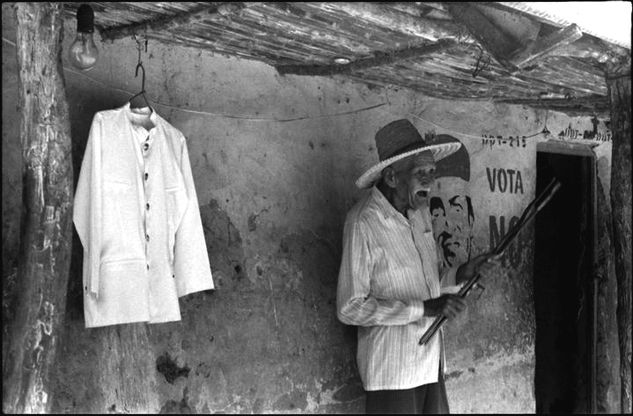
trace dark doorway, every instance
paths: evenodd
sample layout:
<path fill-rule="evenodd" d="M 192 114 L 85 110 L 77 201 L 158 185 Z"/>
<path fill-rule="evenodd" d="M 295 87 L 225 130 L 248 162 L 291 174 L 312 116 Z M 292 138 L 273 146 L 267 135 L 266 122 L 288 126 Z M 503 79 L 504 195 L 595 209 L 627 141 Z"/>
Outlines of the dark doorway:
<path fill-rule="evenodd" d="M 535 396 L 537 413 L 587 413 L 592 411 L 594 387 L 593 352 L 593 313 L 592 266 L 594 249 L 593 236 L 594 229 L 593 180 L 593 157 L 538 151 L 537 156 L 537 195 L 554 176 L 561 181 L 562 188 L 536 218 L 535 236 L 534 291 L 536 322 L 536 341 Z"/>

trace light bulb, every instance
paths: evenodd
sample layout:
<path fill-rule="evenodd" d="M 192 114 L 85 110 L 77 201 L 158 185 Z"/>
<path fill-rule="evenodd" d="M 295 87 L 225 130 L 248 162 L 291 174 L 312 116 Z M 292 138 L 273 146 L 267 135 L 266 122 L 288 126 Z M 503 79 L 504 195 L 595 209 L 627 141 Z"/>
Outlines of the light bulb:
<path fill-rule="evenodd" d="M 88 5 L 82 4 L 77 11 L 77 33 L 76 38 L 69 48 L 69 60 L 73 66 L 83 71 L 87 71 L 93 68 L 97 61 L 99 53 L 93 38 L 94 27 L 93 23 L 94 15 L 92 8 Z"/>
<path fill-rule="evenodd" d="M 81 70 L 87 71 L 93 68 L 96 63 L 99 54 L 91 33 L 85 33 L 77 32 L 77 36 L 70 48 L 69 53 L 69 58 L 72 65 Z"/>

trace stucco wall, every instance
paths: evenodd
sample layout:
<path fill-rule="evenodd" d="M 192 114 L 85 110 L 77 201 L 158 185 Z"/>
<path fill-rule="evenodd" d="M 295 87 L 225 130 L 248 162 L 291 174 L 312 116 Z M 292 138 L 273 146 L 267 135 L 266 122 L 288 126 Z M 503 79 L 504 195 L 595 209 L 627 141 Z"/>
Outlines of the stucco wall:
<path fill-rule="evenodd" d="M 534 195 L 536 142 L 546 138 L 535 135 L 519 154 L 505 143 L 494 146 L 481 135 L 524 137 L 542 130 L 545 119 L 554 136 L 569 126 L 585 130 L 590 120 L 487 102 L 457 102 L 434 99 L 408 91 L 368 87 L 340 79 L 312 77 L 279 76 L 273 68 L 261 63 L 220 56 L 190 48 L 167 46 L 150 39 L 148 53 L 143 55 L 148 95 L 158 113 L 186 135 L 216 290 L 180 298 L 182 321 L 149 326 L 150 344 L 157 363 L 156 377 L 160 406 L 147 411 L 232 412 L 363 412 L 365 399 L 355 367 L 355 328 L 342 325 L 335 318 L 335 297 L 344 215 L 361 194 L 353 184 L 362 171 L 377 160 L 373 135 L 383 124 L 406 116 L 424 133 L 449 134 L 463 142 L 470 154 L 472 184 L 467 187 L 471 195 L 478 195 L 479 213 L 475 218 L 473 253 L 487 249 L 490 243 L 489 218 L 492 212 L 516 216 Z M 448 391 L 452 412 L 534 412 L 534 318 L 531 288 L 531 235 L 522 238 L 521 259 L 486 284 L 487 290 L 479 300 L 470 299 L 468 314 L 447 327 Z M 104 44 L 99 41 L 100 61 L 90 73 L 79 73 L 65 63 L 65 74 L 72 125 L 76 177 L 94 112 L 121 106 L 140 88 L 140 78 L 133 78 L 138 53 L 133 39 Z M 53 410 L 60 412 L 105 412 L 108 405 L 95 399 L 94 352 L 106 346 L 96 344 L 94 330 L 84 329 L 78 261 L 74 257 L 63 344 Z M 7 275 L 18 235 L 20 188 L 20 146 L 18 142 L 17 76 L 12 22 L 3 8 L 3 44 L 3 274 Z M 523 193 L 502 199 L 492 198 L 484 154 L 493 152 L 500 164 L 522 167 Z M 67 50 L 75 27 L 67 27 L 63 49 Z"/>

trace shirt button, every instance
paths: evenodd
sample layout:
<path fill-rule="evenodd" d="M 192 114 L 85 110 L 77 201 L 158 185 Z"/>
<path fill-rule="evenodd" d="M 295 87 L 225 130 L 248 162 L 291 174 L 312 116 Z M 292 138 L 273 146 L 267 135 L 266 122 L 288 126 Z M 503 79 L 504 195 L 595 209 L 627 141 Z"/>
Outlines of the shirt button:
<path fill-rule="evenodd" d="M 149 148 L 149 145 L 150 144 L 146 143 L 143 145 L 143 148 L 146 152 Z"/>
<path fill-rule="evenodd" d="M 149 264 L 146 264 L 147 269 L 148 271 L 150 267 Z"/>
<path fill-rule="evenodd" d="M 149 235 L 144 236 L 146 237 L 146 241 L 149 241 L 150 239 Z"/>
<path fill-rule="evenodd" d="M 149 210 L 150 208 L 150 204 L 148 203 L 146 203 L 146 209 Z"/>
<path fill-rule="evenodd" d="M 147 180 L 148 180 L 148 173 L 145 173 L 144 175 L 144 179 Z"/>

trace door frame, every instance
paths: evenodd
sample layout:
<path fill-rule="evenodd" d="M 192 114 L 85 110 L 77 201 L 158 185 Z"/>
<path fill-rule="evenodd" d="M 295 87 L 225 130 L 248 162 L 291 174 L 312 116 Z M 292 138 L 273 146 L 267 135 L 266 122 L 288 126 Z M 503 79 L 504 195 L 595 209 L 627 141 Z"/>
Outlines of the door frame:
<path fill-rule="evenodd" d="M 589 158 L 589 170 L 588 175 L 589 181 L 590 215 L 590 229 L 588 233 L 592 247 L 590 262 L 591 266 L 590 275 L 592 275 L 591 287 L 591 314 L 589 348 L 590 355 L 588 369 L 588 385 L 589 391 L 587 413 L 597 413 L 597 336 L 598 314 L 597 308 L 598 302 L 598 277 L 595 272 L 598 253 L 597 231 L 598 227 L 597 212 L 597 183 L 598 179 L 597 164 L 597 158 L 593 149 L 599 143 L 577 143 L 569 141 L 554 140 L 537 143 L 537 152 L 562 154 Z"/>

